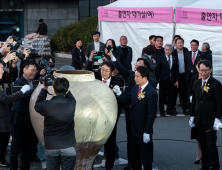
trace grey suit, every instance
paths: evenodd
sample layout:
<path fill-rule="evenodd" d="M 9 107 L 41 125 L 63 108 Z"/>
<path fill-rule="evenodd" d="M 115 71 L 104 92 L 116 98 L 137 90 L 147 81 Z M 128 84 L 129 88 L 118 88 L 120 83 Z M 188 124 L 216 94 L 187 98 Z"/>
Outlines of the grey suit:
<path fill-rule="evenodd" d="M 94 50 L 95 50 L 94 43 L 95 42 L 92 42 L 87 45 L 86 54 L 87 57 L 90 57 L 91 52 Z M 101 42 L 100 41 L 100 46 L 99 51 L 105 51 L 105 44 Z"/>
<path fill-rule="evenodd" d="M 150 58 L 144 54 L 142 57 L 142 58 L 146 59 L 149 63 L 150 64 L 149 73 L 149 77 L 150 77 L 156 81 L 156 72 L 155 74 L 156 68 L 156 63 L 153 63 L 151 59 L 150 61 Z"/>

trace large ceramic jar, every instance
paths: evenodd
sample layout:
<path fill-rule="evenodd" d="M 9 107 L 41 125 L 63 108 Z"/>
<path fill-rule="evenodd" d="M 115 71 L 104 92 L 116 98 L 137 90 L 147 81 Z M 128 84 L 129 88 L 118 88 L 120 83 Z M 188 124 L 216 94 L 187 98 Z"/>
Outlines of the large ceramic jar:
<path fill-rule="evenodd" d="M 59 77 L 63 77 L 68 79 L 70 84 L 69 88 L 76 100 L 77 101 L 75 115 L 74 119 L 75 123 L 75 132 L 77 144 L 76 149 L 77 153 L 77 157 L 76 166 L 75 170 L 91 170 L 93 162 L 96 156 L 110 135 L 115 125 L 117 117 L 117 104 L 115 96 L 112 91 L 104 83 L 100 81 L 95 79 L 94 73 L 88 71 L 76 70 L 67 70 L 65 71 L 57 71 L 53 74 Z M 35 111 L 34 106 L 39 93 L 40 93 L 42 86 L 43 85 L 39 85 L 33 93 L 31 97 L 30 104 L 30 115 L 33 127 L 38 138 L 44 146 L 44 139 L 43 135 L 44 125 L 44 117 Z M 47 100 L 51 100 L 52 96 L 48 94 Z M 52 95 L 52 86 L 48 90 Z M 64 108 L 64 112 L 67 110 Z"/>

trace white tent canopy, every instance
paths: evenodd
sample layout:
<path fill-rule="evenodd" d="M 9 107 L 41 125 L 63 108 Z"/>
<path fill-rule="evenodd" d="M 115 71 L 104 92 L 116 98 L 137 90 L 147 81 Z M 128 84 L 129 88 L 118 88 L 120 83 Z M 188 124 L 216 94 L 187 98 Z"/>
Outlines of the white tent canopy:
<path fill-rule="evenodd" d="M 222 44 L 222 26 L 206 25 L 195 24 L 181 23 L 176 23 L 176 29 L 175 34 L 179 34 L 180 35 L 184 38 L 185 42 L 185 44 L 184 45 L 190 49 L 190 40 L 195 39 L 199 40 L 200 44 L 199 48 L 201 51 L 201 47 L 203 43 L 204 42 L 208 42 L 210 45 L 211 49 L 213 53 L 213 76 L 222 82 L 222 77 L 221 73 L 222 71 L 221 67 L 222 59 L 222 52 L 221 48 Z M 222 4 L 222 0 L 209 0 L 211 1 L 205 0 L 199 0 L 199 1 L 191 5 L 185 7 L 194 8 L 215 9 L 221 8 Z"/>
<path fill-rule="evenodd" d="M 138 59 L 141 55 L 142 49 L 149 44 L 149 36 L 152 35 L 160 35 L 164 37 L 164 44 L 173 42 L 172 41 L 172 40 L 174 32 L 174 23 L 168 23 L 158 22 L 154 23 L 148 22 L 127 22 L 107 21 L 100 21 L 99 24 L 99 29 L 101 33 L 101 41 L 105 43 L 109 38 L 115 39 L 116 45 L 119 45 L 119 42 L 120 36 L 124 35 L 127 36 L 128 40 L 128 45 L 132 47 L 133 49 L 133 56 L 132 65 L 136 63 L 137 57 Z M 156 1 L 148 0 L 119 0 L 106 6 L 104 7 L 169 7 L 184 6 L 189 5 L 197 1 L 198 0 L 188 0 L 184 1 L 178 0 L 154 0 Z"/>

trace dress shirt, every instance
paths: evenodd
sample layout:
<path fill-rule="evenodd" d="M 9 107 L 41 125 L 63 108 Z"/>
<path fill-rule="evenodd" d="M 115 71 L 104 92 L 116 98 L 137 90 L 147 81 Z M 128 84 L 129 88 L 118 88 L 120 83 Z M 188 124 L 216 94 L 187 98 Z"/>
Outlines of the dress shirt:
<path fill-rule="evenodd" d="M 195 53 L 195 60 L 196 58 L 198 53 L 198 49 Z M 192 61 L 193 55 L 194 52 L 192 51 L 191 61 Z"/>
<path fill-rule="evenodd" d="M 205 81 L 206 83 L 205 84 L 206 86 L 208 81 L 210 77 L 210 75 L 206 80 L 203 80 L 202 78 L 202 84 L 201 88 L 203 86 L 204 82 Z"/>
<path fill-rule="evenodd" d="M 170 70 L 172 68 L 173 60 L 172 55 L 170 55 L 170 59 L 171 65 Z M 167 63 L 169 58 L 167 55 L 166 55 Z"/>
<path fill-rule="evenodd" d="M 106 80 L 103 78 L 102 77 L 102 81 L 107 81 L 105 84 L 109 87 L 111 79 L 111 77 L 107 80 Z"/>
<path fill-rule="evenodd" d="M 184 55 L 183 51 L 181 52 L 180 53 L 177 49 L 178 57 L 179 71 L 179 73 L 185 73 L 185 68 L 184 59 Z"/>
<path fill-rule="evenodd" d="M 143 92 L 143 91 L 146 87 L 148 84 L 148 80 L 147 83 L 142 86 L 141 87 L 141 91 L 139 92 Z"/>
<path fill-rule="evenodd" d="M 95 51 L 99 51 L 100 47 L 100 42 L 99 41 L 97 42 L 94 41 L 94 43 Z"/>

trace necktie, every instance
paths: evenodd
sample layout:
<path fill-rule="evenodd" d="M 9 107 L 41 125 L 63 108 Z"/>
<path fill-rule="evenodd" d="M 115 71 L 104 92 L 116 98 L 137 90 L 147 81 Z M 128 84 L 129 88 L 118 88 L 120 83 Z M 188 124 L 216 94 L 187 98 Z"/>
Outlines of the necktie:
<path fill-rule="evenodd" d="M 138 98 L 142 88 L 140 87 L 139 87 L 137 95 L 137 99 Z"/>
<path fill-rule="evenodd" d="M 193 66 L 194 65 L 195 59 L 195 54 L 197 53 L 193 53 L 192 62 Z"/>
<path fill-rule="evenodd" d="M 203 95 L 205 85 L 206 83 L 206 81 L 203 81 L 202 89 L 202 93 Z"/>
<path fill-rule="evenodd" d="M 107 81 L 105 80 L 102 81 L 106 84 Z"/>
<path fill-rule="evenodd" d="M 168 56 L 168 64 L 170 69 L 171 69 L 171 65 L 170 56 Z"/>

